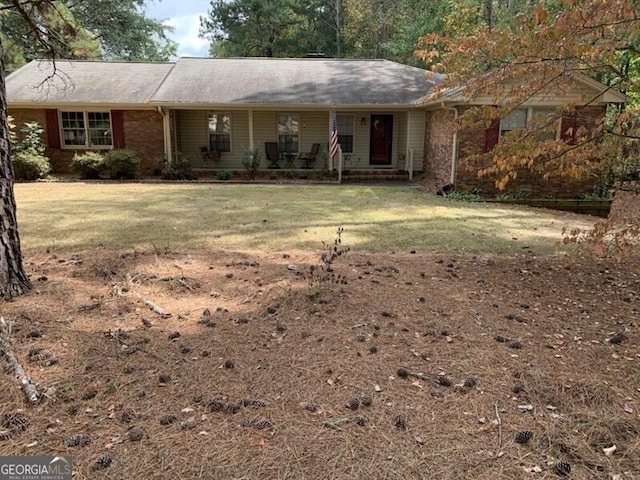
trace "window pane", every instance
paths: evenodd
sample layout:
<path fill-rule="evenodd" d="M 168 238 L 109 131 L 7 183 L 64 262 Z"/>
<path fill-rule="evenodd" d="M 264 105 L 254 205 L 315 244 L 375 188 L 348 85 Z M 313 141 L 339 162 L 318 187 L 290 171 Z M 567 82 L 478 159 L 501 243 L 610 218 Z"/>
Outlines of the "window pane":
<path fill-rule="evenodd" d="M 226 134 L 211 134 L 210 137 L 209 148 L 211 151 L 226 152 L 231 152 L 231 146 L 230 135 Z"/>
<path fill-rule="evenodd" d="M 86 146 L 86 136 L 84 118 L 84 112 L 61 112 L 61 119 L 63 135 L 63 142 L 65 146 Z"/>
<path fill-rule="evenodd" d="M 342 135 L 342 134 L 347 135 L 353 135 L 354 125 L 354 115 L 336 115 L 337 123 L 338 133 Z"/>
<path fill-rule="evenodd" d="M 231 152 L 231 120 L 229 114 L 215 113 L 210 113 L 208 116 L 209 144 L 210 151 L 227 152 Z"/>
<path fill-rule="evenodd" d="M 112 142 L 111 131 L 108 129 L 89 129 L 90 146 L 111 146 Z"/>
<path fill-rule="evenodd" d="M 299 152 L 299 125 L 300 119 L 298 114 L 282 114 L 278 116 L 278 147 L 281 152 L 294 153 Z"/>
<path fill-rule="evenodd" d="M 554 109 L 544 108 L 533 109 L 533 116 L 530 127 L 538 130 L 537 135 L 539 141 L 541 142 L 549 140 L 555 140 L 557 135 L 559 119 L 557 117 Z"/>
<path fill-rule="evenodd" d="M 353 152 L 354 117 L 354 115 L 336 115 L 337 123 L 338 139 L 342 152 L 348 154 Z"/>
<path fill-rule="evenodd" d="M 339 143 L 343 153 L 353 153 L 353 135 L 340 135 L 339 133 L 338 137 L 338 141 Z"/>
<path fill-rule="evenodd" d="M 83 112 L 61 112 L 62 126 L 63 129 L 83 129 L 85 125 L 84 124 L 84 116 Z"/>
<path fill-rule="evenodd" d="M 85 130 L 69 129 L 64 129 L 63 134 L 64 146 L 86 146 L 86 141 Z"/>
<path fill-rule="evenodd" d="M 513 111 L 506 117 L 501 120 L 501 132 L 504 132 L 512 130 L 525 129 L 527 120 L 527 109 L 518 109 Z"/>
<path fill-rule="evenodd" d="M 281 134 L 298 135 L 299 131 L 299 115 L 291 114 L 285 114 L 283 115 L 279 115 L 278 126 L 278 133 Z"/>
<path fill-rule="evenodd" d="M 215 113 L 211 113 L 208 118 L 209 132 L 212 133 L 218 133 L 231 134 L 230 115 L 224 114 Z"/>
<path fill-rule="evenodd" d="M 108 112 L 88 112 L 88 127 L 91 129 L 95 128 L 104 129 L 110 129 L 110 116 Z"/>

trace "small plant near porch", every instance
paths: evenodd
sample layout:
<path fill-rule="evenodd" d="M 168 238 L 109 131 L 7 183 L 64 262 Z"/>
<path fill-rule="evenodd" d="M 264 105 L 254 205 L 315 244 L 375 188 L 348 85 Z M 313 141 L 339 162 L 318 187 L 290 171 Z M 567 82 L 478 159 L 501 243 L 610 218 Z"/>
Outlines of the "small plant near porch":
<path fill-rule="evenodd" d="M 262 159 L 262 155 L 258 149 L 247 149 L 243 154 L 242 164 L 246 171 L 250 180 L 254 180 Z"/>

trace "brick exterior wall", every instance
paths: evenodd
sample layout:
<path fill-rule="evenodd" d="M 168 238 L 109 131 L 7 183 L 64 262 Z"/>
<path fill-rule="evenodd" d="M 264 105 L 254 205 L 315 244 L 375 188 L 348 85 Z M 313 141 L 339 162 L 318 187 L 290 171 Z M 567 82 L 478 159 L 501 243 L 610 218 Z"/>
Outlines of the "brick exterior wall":
<path fill-rule="evenodd" d="M 125 148 L 136 152 L 141 161 L 141 175 L 152 175 L 158 168 L 158 161 L 164 156 L 163 125 L 162 117 L 158 112 L 149 110 L 124 110 L 123 117 L 125 144 Z M 70 173 L 69 164 L 74 155 L 86 151 L 82 149 L 52 149 L 47 146 L 44 154 L 49 158 L 54 173 L 63 174 Z M 20 129 L 23 124 L 29 122 L 37 122 L 46 130 L 45 109 L 21 109 L 9 108 L 9 113 L 14 119 L 18 136 L 20 136 Z M 46 131 L 42 139 L 46 142 Z"/>
<path fill-rule="evenodd" d="M 423 178 L 428 190 L 436 190 L 446 184 L 450 183 L 451 171 L 451 165 L 453 142 L 453 134 L 455 130 L 454 119 L 454 112 L 449 110 L 443 110 L 426 111 L 425 137 L 425 141 L 423 165 Z"/>
<path fill-rule="evenodd" d="M 517 179 L 509 182 L 506 192 L 523 192 L 533 198 L 579 198 L 585 193 L 591 192 L 595 185 L 595 178 L 590 177 L 578 179 L 556 178 L 544 180 L 541 175 L 533 173 L 527 170 L 518 171 Z M 464 158 L 476 154 L 483 153 L 485 142 L 485 129 L 472 129 L 468 128 L 458 132 L 458 148 L 455 185 L 457 191 L 463 191 L 479 189 L 484 197 L 489 198 L 504 193 L 495 188 L 494 179 L 490 177 L 479 178 L 476 170 L 471 170 L 465 165 Z M 443 172 L 430 174 L 427 180 L 438 179 L 443 176 L 445 164 L 450 169 L 450 149 L 448 159 L 444 159 L 445 151 L 443 137 L 445 128 L 441 126 L 438 133 L 438 123 L 444 123 L 446 116 L 449 112 L 443 111 L 428 112 L 426 124 L 425 173 L 427 166 L 432 167 L 434 172 Z M 605 106 L 594 106 L 578 110 L 576 121 L 576 129 L 582 126 L 590 128 L 603 118 Z M 447 123 L 452 124 L 451 116 Z"/>

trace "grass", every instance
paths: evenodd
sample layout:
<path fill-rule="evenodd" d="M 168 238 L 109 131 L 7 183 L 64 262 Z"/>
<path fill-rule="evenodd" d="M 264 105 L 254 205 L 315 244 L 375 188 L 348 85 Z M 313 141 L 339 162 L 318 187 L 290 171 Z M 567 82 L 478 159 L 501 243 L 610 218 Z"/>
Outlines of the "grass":
<path fill-rule="evenodd" d="M 347 244 L 363 251 L 380 252 L 415 250 L 421 252 L 516 253 L 526 247 L 540 253 L 550 253 L 563 227 L 587 226 L 594 221 L 589 217 L 524 207 L 456 202 L 430 196 L 415 188 L 361 186 L 267 185 L 236 185 L 34 183 L 15 185 L 22 245 L 25 250 L 75 251 L 102 247 L 112 249 L 156 247 L 163 249 L 197 250 L 215 248 L 245 250 L 281 251 L 291 249 L 318 251 L 322 240 L 334 239 L 336 226 L 344 226 Z"/>

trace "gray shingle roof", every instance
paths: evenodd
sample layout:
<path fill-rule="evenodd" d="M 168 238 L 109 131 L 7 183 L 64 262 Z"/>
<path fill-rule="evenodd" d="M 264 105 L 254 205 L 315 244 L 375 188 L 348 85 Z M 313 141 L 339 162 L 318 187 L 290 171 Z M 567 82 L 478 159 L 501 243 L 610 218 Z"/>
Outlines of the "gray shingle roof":
<path fill-rule="evenodd" d="M 56 66 L 58 74 L 48 83 L 42 83 L 52 72 L 52 63 L 48 61 L 33 61 L 7 77 L 7 97 L 10 104 L 80 104 L 123 105 L 160 104 L 177 106 L 216 105 L 287 105 L 327 107 L 332 105 L 381 106 L 410 105 L 426 95 L 434 85 L 442 80 L 442 76 L 434 75 L 427 81 L 424 70 L 384 60 L 241 58 L 220 59 L 208 58 L 183 58 L 174 63 L 99 62 L 58 60 Z"/>
<path fill-rule="evenodd" d="M 79 104 L 123 104 L 136 105 L 149 103 L 150 98 L 172 67 L 172 63 L 103 62 L 56 60 L 56 74 L 49 82 L 42 82 L 53 73 L 52 61 L 47 60 L 35 60 L 24 66 L 7 77 L 6 81 L 8 103 Z"/>
<path fill-rule="evenodd" d="M 346 105 L 362 106 L 407 105 L 420 98 L 424 97 L 435 83 L 441 81 L 442 77 L 437 75 L 430 80 L 425 79 L 425 70 L 384 60 L 293 59 L 263 58 L 235 58 L 225 59 L 181 58 L 151 99 L 155 102 L 168 104 L 251 105 L 281 105 L 285 104 L 315 106 Z"/>

